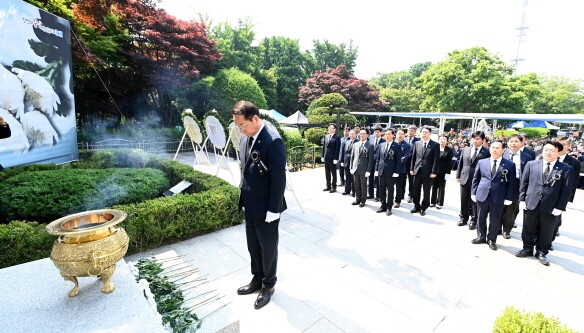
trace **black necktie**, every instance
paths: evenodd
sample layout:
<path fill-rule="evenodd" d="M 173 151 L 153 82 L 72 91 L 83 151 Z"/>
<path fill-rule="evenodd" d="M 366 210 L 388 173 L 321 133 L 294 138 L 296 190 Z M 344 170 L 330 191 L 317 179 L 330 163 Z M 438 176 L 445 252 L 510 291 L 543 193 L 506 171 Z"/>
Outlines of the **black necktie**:
<path fill-rule="evenodd" d="M 495 176 L 497 169 L 497 160 L 495 160 L 497 159 L 493 160 L 493 164 L 491 172 L 493 178 Z"/>
<path fill-rule="evenodd" d="M 551 163 L 549 162 L 548 161 L 547 166 L 544 172 L 543 177 L 544 182 L 546 181 L 549 175 L 551 170 L 550 169 L 550 165 Z"/>
<path fill-rule="evenodd" d="M 428 149 L 427 148 L 427 142 L 425 142 L 424 145 L 424 150 Z"/>
<path fill-rule="evenodd" d="M 247 144 L 246 155 L 246 161 L 247 159 L 248 157 L 249 159 L 250 152 L 253 145 L 253 142 L 254 138 L 252 137 L 251 136 L 248 140 Z"/>
<path fill-rule="evenodd" d="M 475 151 L 472 157 L 471 162 L 475 163 L 474 162 L 478 154 L 478 148 L 475 148 Z"/>
<path fill-rule="evenodd" d="M 511 157 L 510 160 L 513 161 L 514 156 L 518 155 L 515 153 L 511 153 Z"/>

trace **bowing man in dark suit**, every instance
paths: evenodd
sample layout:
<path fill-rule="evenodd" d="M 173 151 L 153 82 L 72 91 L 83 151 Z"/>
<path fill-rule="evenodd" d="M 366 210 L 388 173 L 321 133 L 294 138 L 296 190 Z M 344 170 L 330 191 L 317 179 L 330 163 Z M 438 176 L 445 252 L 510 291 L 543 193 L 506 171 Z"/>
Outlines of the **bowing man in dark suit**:
<path fill-rule="evenodd" d="M 474 230 L 476 227 L 476 218 L 477 214 L 476 209 L 476 205 L 470 198 L 471 194 L 472 178 L 474 174 L 477 163 L 481 159 L 490 157 L 489 150 L 483 146 L 485 139 L 484 132 L 478 131 L 473 133 L 471 138 L 472 146 L 470 147 L 463 148 L 461 154 L 456 175 L 457 182 L 460 182 L 460 198 L 461 202 L 460 219 L 458 226 L 463 226 L 467 224 L 470 216 L 472 216 L 471 222 L 469 225 L 469 229 Z"/>
<path fill-rule="evenodd" d="M 240 145 L 242 171 L 241 190 L 239 205 L 240 209 L 244 207 L 245 215 L 247 245 L 251 260 L 251 271 L 253 278 L 249 284 L 238 289 L 238 294 L 249 294 L 261 289 L 254 305 L 257 310 L 269 303 L 277 279 L 276 275 L 278 256 L 278 244 L 279 238 L 278 229 L 281 213 L 287 208 L 284 196 L 286 184 L 286 151 L 283 141 L 277 133 L 272 132 L 267 128 L 259 117 L 259 108 L 248 101 L 239 101 L 231 110 L 235 124 L 243 135 Z"/>
<path fill-rule="evenodd" d="M 328 191 L 332 193 L 336 192 L 337 182 L 336 164 L 338 163 L 338 159 L 340 154 L 340 148 L 341 144 L 340 137 L 336 133 L 336 124 L 330 124 L 328 128 L 329 134 L 325 135 L 322 139 L 323 152 L 322 153 L 322 160 L 325 164 L 325 168 L 326 186 L 322 191 Z"/>
<path fill-rule="evenodd" d="M 402 157 L 400 163 L 399 163 L 397 172 L 399 176 L 396 182 L 396 192 L 395 203 L 392 208 L 399 208 L 404 197 L 406 188 L 407 176 L 409 172 L 411 161 L 411 156 L 412 146 L 405 141 L 405 133 L 403 129 L 399 129 L 401 130 L 397 130 L 396 135 L 397 142 L 402 149 Z"/>
<path fill-rule="evenodd" d="M 516 253 L 517 257 L 533 256 L 535 246 L 537 260 L 542 264 L 548 266 L 549 262 L 546 257 L 551 245 L 558 217 L 565 211 L 571 191 L 573 178 L 573 169 L 566 164 L 557 161 L 560 151 L 564 149 L 559 142 L 547 141 L 544 146 L 542 154 L 543 158 L 528 162 L 522 176 L 520 188 L 520 200 L 525 202 L 525 215 L 522 233 L 523 249 Z"/>
<path fill-rule="evenodd" d="M 375 168 L 375 164 L 370 171 L 371 175 L 369 176 L 368 191 L 368 195 L 367 199 L 375 198 L 375 201 L 379 201 L 379 190 L 377 190 L 377 193 L 374 193 L 374 188 L 379 188 L 379 181 L 378 177 L 374 175 Z M 377 160 L 379 152 L 380 145 L 386 141 L 382 136 L 382 131 L 381 127 L 375 127 L 374 130 L 374 137 L 370 140 L 373 146 L 374 152 L 374 160 Z"/>
<path fill-rule="evenodd" d="M 516 168 L 516 177 L 514 194 L 511 205 L 506 205 L 503 212 L 503 217 L 502 230 L 503 238 L 508 239 L 510 238 L 510 233 L 515 223 L 516 218 L 519 212 L 519 186 L 522 174 L 526 164 L 535 158 L 530 154 L 521 150 L 523 143 L 523 137 L 517 134 L 513 134 L 508 137 L 507 142 L 508 147 L 503 154 L 503 158 L 509 160 L 515 164 Z"/>
<path fill-rule="evenodd" d="M 516 170 L 515 164 L 506 159 L 502 158 L 503 150 L 503 141 L 496 140 L 491 143 L 490 150 L 491 158 L 486 158 L 479 161 L 475 170 L 474 176 L 472 180 L 471 199 L 477 203 L 477 221 L 478 225 L 477 230 L 477 238 L 472 240 L 473 244 L 487 243 L 492 250 L 497 250 L 496 241 L 497 235 L 501 227 L 501 219 L 504 206 L 512 203 L 513 195 L 515 190 Z M 487 214 L 489 217 L 488 235 L 487 233 Z"/>
<path fill-rule="evenodd" d="M 365 128 L 360 131 L 360 141 L 354 144 L 351 154 L 350 167 L 350 171 L 355 182 L 356 201 L 351 204 L 353 205 L 357 205 L 364 208 L 367 194 L 367 180 L 374 165 L 374 158 L 373 145 L 368 142 L 368 132 Z"/>
<path fill-rule="evenodd" d="M 413 192 L 412 195 L 415 207 L 409 212 L 414 213 L 419 212 L 424 217 L 426 209 L 430 206 L 430 195 L 432 183 L 438 172 L 438 168 L 440 155 L 439 144 L 430 139 L 431 131 L 428 127 L 421 128 L 421 140 L 416 142 L 413 147 L 410 174 L 414 176 Z M 422 186 L 424 191 L 424 198 L 420 204 Z"/>
<path fill-rule="evenodd" d="M 345 188 L 342 194 L 346 195 L 350 194 L 355 195 L 355 187 L 353 177 L 350 171 L 350 167 L 351 155 L 354 144 L 359 141 L 356 138 L 356 134 L 355 130 L 349 130 L 349 139 L 344 141 L 341 151 L 341 166 L 345 173 Z"/>
<path fill-rule="evenodd" d="M 385 142 L 380 145 L 375 164 L 375 175 L 378 177 L 379 181 L 378 193 L 380 198 L 381 206 L 377 211 L 377 213 L 386 212 L 387 216 L 393 215 L 391 211 L 394 198 L 394 188 L 396 184 L 397 177 L 399 176 L 398 171 L 399 164 L 401 163 L 402 150 L 399 144 L 394 141 L 394 129 L 387 129 L 384 134 Z"/>
<path fill-rule="evenodd" d="M 562 144 L 563 148 L 558 159 L 558 161 L 568 165 L 573 168 L 574 181 L 572 183 L 572 188 L 570 192 L 570 196 L 568 201 L 572 203 L 574 199 L 578 183 L 577 180 L 580 174 L 581 170 L 581 166 L 580 161 L 568 155 L 570 146 L 568 137 L 564 136 L 556 139 L 556 142 Z M 554 233 L 552 241 L 556 239 L 555 238 L 559 233 L 559 228 L 562 223 L 562 219 L 561 214 L 558 218 L 558 222 Z"/>
<path fill-rule="evenodd" d="M 437 209 L 441 209 L 444 204 L 445 190 L 446 181 L 450 175 L 452 170 L 453 158 L 453 149 L 447 146 L 448 140 L 448 136 L 444 134 L 439 137 L 440 153 L 439 165 L 438 169 L 438 173 L 435 179 L 432 186 L 431 203 L 430 207 L 436 206 Z"/>

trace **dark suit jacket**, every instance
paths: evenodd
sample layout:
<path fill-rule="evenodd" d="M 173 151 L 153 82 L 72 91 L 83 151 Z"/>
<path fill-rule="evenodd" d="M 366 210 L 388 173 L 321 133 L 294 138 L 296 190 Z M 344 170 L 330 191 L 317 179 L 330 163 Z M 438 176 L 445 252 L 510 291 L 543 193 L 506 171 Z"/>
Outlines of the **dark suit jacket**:
<path fill-rule="evenodd" d="M 568 155 L 565 156 L 563 163 L 570 165 L 573 169 L 574 181 L 572 182 L 572 186 L 571 193 L 569 198 L 569 202 L 573 202 L 575 195 L 578 183 L 578 181 L 576 181 L 579 177 L 581 170 L 581 166 L 580 162 L 576 159 Z"/>
<path fill-rule="evenodd" d="M 9 125 L 8 126 L 7 122 L 5 126 L 0 126 L 0 139 L 9 138 L 11 135 L 11 131 Z"/>
<path fill-rule="evenodd" d="M 465 186 L 469 178 L 472 183 L 472 178 L 474 174 L 477 163 L 481 159 L 490 157 L 490 153 L 488 149 L 484 147 L 480 147 L 479 151 L 476 158 L 473 163 L 472 158 L 473 153 L 474 155 L 474 147 L 466 147 L 462 149 L 462 150 L 460 159 L 458 165 L 456 176 L 457 179 L 460 179 L 460 184 Z"/>
<path fill-rule="evenodd" d="M 560 162 L 556 162 L 546 181 L 543 180 L 543 159 L 538 159 L 527 163 L 522 176 L 520 187 L 520 193 L 519 197 L 520 201 L 525 201 L 526 207 L 531 210 L 535 209 L 538 204 L 540 204 L 540 210 L 547 213 L 551 213 L 555 209 L 565 211 L 570 194 L 573 179 L 573 169 L 566 164 Z M 560 178 L 554 182 L 554 177 Z"/>
<path fill-rule="evenodd" d="M 535 159 L 535 155 L 532 155 L 524 151 L 519 151 L 520 161 L 520 169 L 522 174 L 527 162 L 531 161 Z M 505 150 L 502 157 L 511 161 L 511 152 L 508 148 L 507 150 Z M 520 181 L 521 174 L 518 175 L 516 174 L 517 177 L 519 181 Z"/>
<path fill-rule="evenodd" d="M 446 146 L 443 152 L 441 151 L 439 152 L 440 156 L 439 160 L 438 173 L 441 174 L 450 174 L 452 170 L 453 159 L 453 155 L 454 151 L 453 149 L 447 146 Z M 439 149 L 440 151 L 440 146 Z"/>
<path fill-rule="evenodd" d="M 364 147 L 360 147 L 360 142 L 355 143 L 352 150 L 351 156 L 350 169 L 351 171 L 355 170 L 354 174 L 360 175 L 364 175 L 373 168 L 374 164 L 374 156 L 373 145 L 366 141 Z M 354 157 L 357 153 L 359 156 L 356 167 L 354 164 Z M 361 149 L 357 149 L 358 146 Z"/>
<path fill-rule="evenodd" d="M 421 171 L 423 176 L 430 176 L 430 174 L 438 174 L 438 167 L 440 156 L 439 145 L 437 142 L 430 140 L 428 142 L 428 146 L 425 150 L 423 142 L 420 140 L 414 143 L 412 154 L 411 167 L 410 171 L 414 171 L 414 175 Z"/>
<path fill-rule="evenodd" d="M 254 162 L 250 156 L 245 162 L 244 160 L 246 153 L 241 153 L 242 165 L 242 176 L 241 191 L 239 205 L 240 208 L 245 207 L 245 216 L 251 218 L 260 220 L 265 219 L 267 211 L 275 213 L 282 213 L 287 207 L 284 196 L 286 184 L 286 150 L 283 142 L 279 135 L 270 131 L 264 126 L 253 145 L 250 152 L 259 152 L 259 158 L 268 170 L 264 175 L 261 175 L 259 169 L 260 162 Z M 245 152 L 247 149 L 248 136 L 243 136 L 240 145 L 240 152 Z"/>
<path fill-rule="evenodd" d="M 410 168 L 411 160 L 412 146 L 409 144 L 404 140 L 398 143 L 402 149 L 402 155 L 401 162 L 398 167 L 398 173 L 405 173 L 409 172 Z"/>
<path fill-rule="evenodd" d="M 397 142 L 394 141 L 390 142 L 385 142 L 379 145 L 380 146 L 378 152 L 375 165 L 375 169 L 379 174 L 378 176 L 392 177 L 394 173 L 398 173 L 397 170 L 400 164 L 401 164 L 402 150 L 400 146 Z M 386 151 L 389 144 L 389 151 Z"/>
<path fill-rule="evenodd" d="M 379 140 L 377 146 L 375 146 L 375 137 L 373 137 L 370 141 L 374 149 L 374 164 L 377 159 L 379 154 L 379 149 L 382 143 L 385 143 L 386 141 L 383 137 L 379 138 Z M 375 168 L 375 163 L 370 171 L 373 172 Z"/>
<path fill-rule="evenodd" d="M 350 165 L 350 161 L 352 149 L 355 142 L 359 141 L 356 139 L 352 141 L 350 139 L 348 140 L 342 140 L 342 144 L 340 161 L 344 164 L 344 167 L 349 167 Z"/>
<path fill-rule="evenodd" d="M 322 155 L 326 162 L 332 162 L 338 159 L 341 145 L 341 141 L 339 136 L 335 132 L 330 140 L 326 140 L 328 134 L 323 137 L 322 140 L 323 150 Z"/>
<path fill-rule="evenodd" d="M 522 151 L 522 152 L 526 153 L 531 156 L 533 157 L 532 160 L 536 158 L 536 152 L 533 150 L 529 148 L 524 147 Z"/>
<path fill-rule="evenodd" d="M 495 204 L 503 205 L 505 200 L 513 200 L 516 178 L 516 167 L 514 163 L 504 158 L 501 159 L 494 177 L 491 176 L 491 158 L 486 158 L 479 161 L 476 168 L 472 182 L 471 195 L 476 195 L 476 200 L 479 202 L 485 202 L 490 194 L 490 201 Z"/>
<path fill-rule="evenodd" d="M 405 141 L 411 145 L 413 148 L 413 145 L 417 142 L 421 140 L 422 139 L 418 137 L 414 137 L 411 142 L 408 142 L 409 138 L 409 136 L 406 136 L 404 140 Z"/>

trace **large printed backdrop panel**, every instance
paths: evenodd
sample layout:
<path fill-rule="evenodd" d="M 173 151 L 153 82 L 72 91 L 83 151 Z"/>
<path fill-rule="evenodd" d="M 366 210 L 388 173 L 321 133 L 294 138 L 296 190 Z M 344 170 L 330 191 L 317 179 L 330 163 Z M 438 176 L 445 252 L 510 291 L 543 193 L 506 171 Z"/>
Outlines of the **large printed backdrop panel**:
<path fill-rule="evenodd" d="M 0 8 L 0 115 L 10 126 L 12 133 L 10 138 L 0 140 L 0 163 L 5 167 L 29 164 L 46 163 L 62 163 L 78 159 L 77 141 L 72 75 L 70 23 L 66 20 L 58 17 L 20 0 L 1 0 Z"/>

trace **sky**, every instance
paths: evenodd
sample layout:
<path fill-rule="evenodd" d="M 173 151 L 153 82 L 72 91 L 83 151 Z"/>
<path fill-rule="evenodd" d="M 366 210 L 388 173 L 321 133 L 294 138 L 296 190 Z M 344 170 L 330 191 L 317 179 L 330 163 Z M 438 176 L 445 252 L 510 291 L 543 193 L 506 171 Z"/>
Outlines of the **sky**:
<path fill-rule="evenodd" d="M 521 25 L 525 0 L 362 0 L 358 1 L 300 0 L 290 1 L 240 0 L 188 1 L 182 0 L 162 0 L 158 6 L 178 18 L 188 20 L 198 20 L 200 14 L 206 15 L 214 23 L 228 22 L 234 26 L 240 18 L 251 18 L 258 43 L 263 37 L 282 36 L 297 39 L 303 50 L 312 49 L 312 40 L 317 39 L 338 43 L 352 41 L 358 48 L 358 57 L 354 75 L 361 79 L 370 79 L 378 74 L 406 70 L 415 63 L 430 61 L 436 63 L 446 59 L 450 51 L 482 46 L 509 64 L 517 57 L 519 28 Z M 584 47 L 582 35 L 584 31 L 584 0 L 527 0 L 525 22 L 526 30 L 519 52 L 518 74 L 535 73 L 584 80 Z"/>

